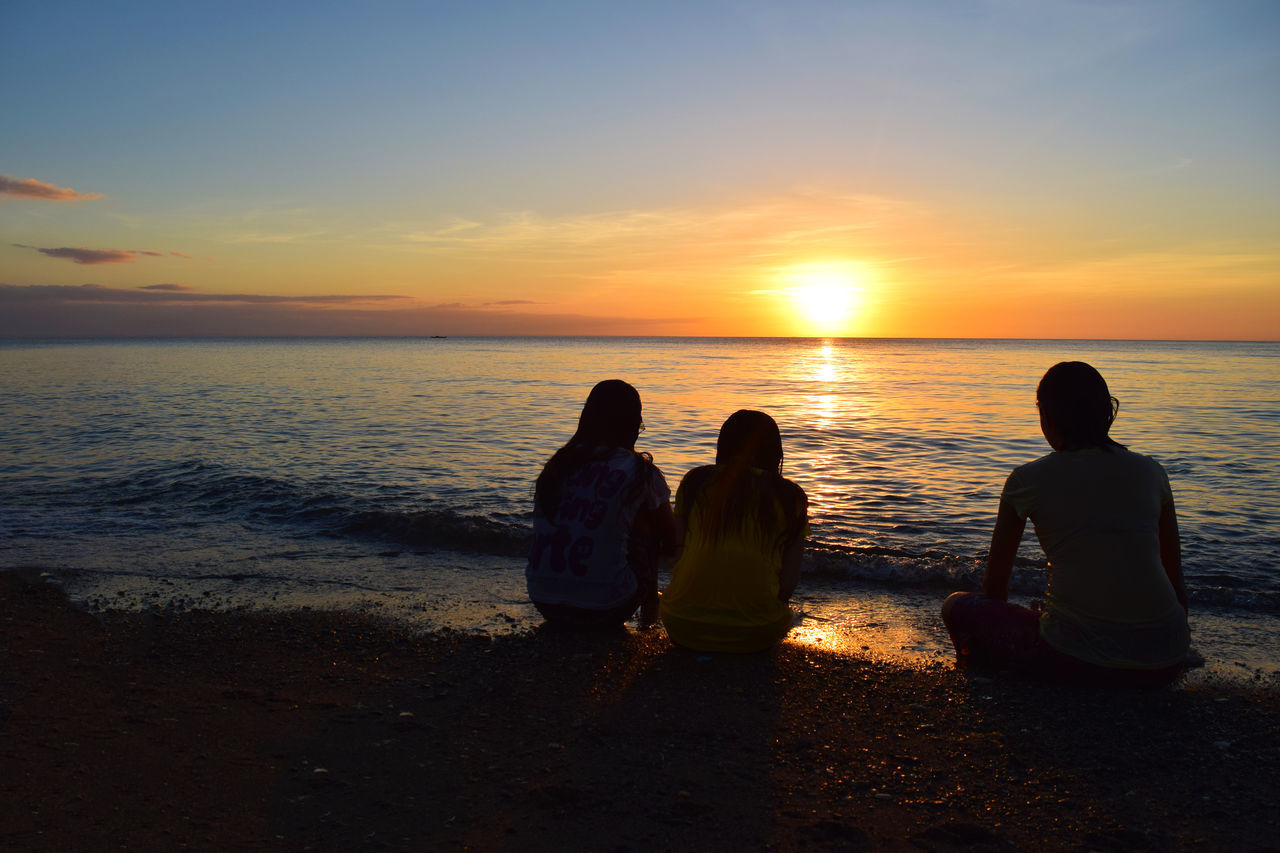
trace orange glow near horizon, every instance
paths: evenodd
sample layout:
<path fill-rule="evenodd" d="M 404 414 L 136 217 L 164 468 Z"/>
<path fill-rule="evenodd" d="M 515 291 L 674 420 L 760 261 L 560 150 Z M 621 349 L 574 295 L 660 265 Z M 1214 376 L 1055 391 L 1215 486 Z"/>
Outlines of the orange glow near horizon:
<path fill-rule="evenodd" d="M 1192 244 L 1157 253 L 1147 251 L 1101 256 L 1080 246 L 1029 233 L 1010 243 L 1007 223 L 904 200 L 813 190 L 745 196 L 691 205 L 582 215 L 511 215 L 409 232 L 354 231 L 342 239 L 290 232 L 291 218 L 254 220 L 255 233 L 176 227 L 162 245 L 180 247 L 185 255 L 149 253 L 137 263 L 93 265 L 94 286 L 130 292 L 97 311 L 84 308 L 85 267 L 20 246 L 7 249 L 8 274 L 50 305 L 42 314 L 12 327 L 47 336 L 301 334 L 324 335 L 593 335 L 1213 339 L 1273 340 L 1280 325 L 1280 292 L 1274 284 L 1274 255 L 1264 250 Z M 129 234 L 115 233 L 94 243 L 111 247 L 132 245 Z"/>

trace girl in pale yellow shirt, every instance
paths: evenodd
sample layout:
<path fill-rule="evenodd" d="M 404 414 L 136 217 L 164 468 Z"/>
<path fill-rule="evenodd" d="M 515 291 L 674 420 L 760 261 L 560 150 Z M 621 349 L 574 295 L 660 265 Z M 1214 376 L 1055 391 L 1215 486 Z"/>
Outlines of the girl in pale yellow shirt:
<path fill-rule="evenodd" d="M 960 659 L 1012 667 L 1057 679 L 1122 684 L 1157 684 L 1172 681 L 1191 657 L 1178 528 L 1171 489 L 1164 469 L 1153 459 L 1127 450 L 1108 436 L 1118 406 L 1100 373 L 1084 362 L 1062 362 L 1049 369 L 1036 390 L 1042 431 L 1053 452 L 1014 470 L 1003 489 L 981 593 L 955 592 L 943 605 L 943 617 Z M 1028 517 L 1049 560 L 1047 600 L 1043 608 L 1027 608 L 1007 601 L 1014 560 Z"/>

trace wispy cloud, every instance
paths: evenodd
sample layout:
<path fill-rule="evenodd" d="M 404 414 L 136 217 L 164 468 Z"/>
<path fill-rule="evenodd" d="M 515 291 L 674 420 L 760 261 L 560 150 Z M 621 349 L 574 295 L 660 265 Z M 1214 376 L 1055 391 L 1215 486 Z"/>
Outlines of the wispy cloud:
<path fill-rule="evenodd" d="M 21 244 L 13 244 L 18 247 L 32 249 L 49 257 L 68 260 L 81 265 L 92 265 L 116 263 L 131 263 L 138 257 L 163 257 L 167 253 L 149 250 L 93 249 L 82 247 L 43 248 Z M 167 254 L 185 258 L 190 257 L 178 252 L 171 252 Z"/>
<path fill-rule="evenodd" d="M 32 179 L 19 179 L 6 174 L 0 174 L 0 196 L 10 196 L 18 198 L 48 201 L 65 201 L 94 200 L 102 198 L 101 193 L 81 193 L 69 188 L 65 188 Z"/>
<path fill-rule="evenodd" d="M 278 244 L 301 243 L 320 236 L 324 236 L 327 232 L 322 230 L 303 232 L 280 233 L 264 232 L 245 232 L 225 235 L 222 241 L 234 244 Z"/>
<path fill-rule="evenodd" d="M 489 255 L 512 254 L 541 257 L 574 257 L 597 256 L 617 261 L 632 257 L 649 259 L 686 254 L 694 250 L 716 264 L 780 255 L 839 250 L 879 244 L 908 224 L 934 215 L 914 203 L 879 196 L 823 192 L 803 188 L 787 194 L 716 206 L 613 211 L 579 216 L 549 217 L 532 212 L 509 212 L 486 222 L 455 219 L 435 228 L 401 232 L 402 245 L 418 246 L 423 251 Z"/>
<path fill-rule="evenodd" d="M 247 210 L 222 220 L 212 227 L 218 241 L 231 244 L 294 244 L 311 242 L 318 239 L 330 242 L 335 239 L 334 222 L 331 212 L 305 207 L 292 207 L 280 205 Z"/>
<path fill-rule="evenodd" d="M 32 247 L 25 248 L 32 248 L 49 257 L 68 260 L 81 265 L 91 265 L 115 263 L 132 263 L 139 253 L 127 250 L 105 249 L 92 249 L 81 247 L 43 248 Z"/>
<path fill-rule="evenodd" d="M 118 288 L 94 284 L 72 285 L 16 285 L 0 283 L 0 304 L 23 302 L 27 303 L 38 302 L 53 304 L 81 303 L 184 304 L 255 304 L 330 305 L 386 302 L 409 299 L 405 296 L 384 294 L 341 294 L 290 296 L 267 294 L 203 293 L 181 284 L 164 283 L 133 288 Z"/>
<path fill-rule="evenodd" d="M 605 335 L 668 334 L 698 328 L 695 318 L 614 317 L 582 314 L 545 314 L 516 310 L 514 305 L 426 305 L 399 295 L 327 295 L 281 296 L 261 294 L 216 294 L 195 292 L 183 285 L 161 284 L 129 289 L 90 284 L 77 286 L 25 286 L 0 283 L 0 337 L 198 337 L 296 335 L 321 336 L 532 335 L 590 334 Z"/>

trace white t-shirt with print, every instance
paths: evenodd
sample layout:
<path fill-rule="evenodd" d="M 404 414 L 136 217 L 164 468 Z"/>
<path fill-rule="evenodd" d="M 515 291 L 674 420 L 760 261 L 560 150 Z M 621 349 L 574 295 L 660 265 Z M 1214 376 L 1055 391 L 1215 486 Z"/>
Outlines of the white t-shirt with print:
<path fill-rule="evenodd" d="M 655 509 L 670 500 L 670 491 L 659 469 L 633 451 L 620 447 L 567 478 L 553 519 L 535 510 L 534 544 L 526 572 L 529 595 L 534 602 L 556 604 L 603 611 L 623 604 L 637 591 L 636 577 L 628 563 L 628 544 L 633 524 L 640 509 Z"/>

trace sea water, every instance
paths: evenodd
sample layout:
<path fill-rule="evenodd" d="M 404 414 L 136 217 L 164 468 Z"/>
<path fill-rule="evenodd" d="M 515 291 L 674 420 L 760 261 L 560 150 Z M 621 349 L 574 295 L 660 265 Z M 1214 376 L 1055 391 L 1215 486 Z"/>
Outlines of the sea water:
<path fill-rule="evenodd" d="M 601 378 L 625 378 L 642 393 L 646 428 L 636 448 L 650 452 L 674 489 L 685 470 L 712 461 L 719 424 L 739 407 L 766 410 L 781 424 L 785 470 L 810 496 L 812 536 L 796 602 L 807 614 L 791 640 L 911 661 L 944 660 L 950 652 L 936 609 L 948 592 L 978 584 L 1002 483 L 1013 467 L 1049 451 L 1039 431 L 1033 389 L 1046 368 L 1059 360 L 1086 360 L 1099 368 L 1122 403 L 1112 436 L 1163 463 L 1172 480 L 1181 526 L 1194 641 L 1215 672 L 1273 681 L 1280 670 L 1280 343 L 809 339 L 556 338 L 0 341 L 0 567 L 43 572 L 88 607 L 366 607 L 421 627 L 520 632 L 540 621 L 524 595 L 522 569 L 530 537 L 532 483 L 545 459 L 572 434 L 586 392 Z M 1029 526 L 1014 575 L 1015 601 L 1043 594 L 1046 564 Z"/>

